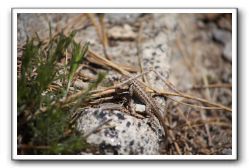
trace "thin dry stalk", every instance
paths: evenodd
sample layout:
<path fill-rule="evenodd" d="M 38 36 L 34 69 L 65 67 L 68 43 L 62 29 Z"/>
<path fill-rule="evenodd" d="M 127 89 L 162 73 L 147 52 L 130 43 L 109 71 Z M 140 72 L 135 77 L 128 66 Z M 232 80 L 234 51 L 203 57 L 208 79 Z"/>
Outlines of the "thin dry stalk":
<path fill-rule="evenodd" d="M 100 14 L 99 19 L 98 18 L 99 22 L 97 20 L 95 16 L 95 14 L 89 13 L 85 15 L 87 15 L 87 16 L 94 26 L 96 30 L 98 36 L 104 49 L 104 54 L 105 56 L 108 60 L 112 60 L 111 59 L 108 54 L 107 51 L 107 50 L 109 46 L 108 39 L 105 29 L 104 22 L 104 18 L 103 14 Z"/>
<path fill-rule="evenodd" d="M 179 103 L 187 105 L 196 107 L 204 109 L 224 109 L 228 111 L 232 111 L 231 109 L 222 105 L 210 102 L 207 100 L 199 98 L 184 94 L 176 89 L 176 87 L 170 82 L 164 79 L 160 74 L 153 70 L 153 72 L 157 74 L 161 79 L 162 80 L 164 81 L 167 86 L 175 92 L 178 94 L 172 95 L 172 93 L 169 94 L 173 96 L 178 96 L 190 99 L 197 100 L 201 102 L 209 104 L 213 106 L 215 106 L 215 108 L 211 107 L 204 107 L 195 105 L 191 105 L 186 103 L 180 102 L 177 103 Z M 158 91 L 154 89 L 151 89 L 157 93 L 161 93 L 160 94 L 164 92 L 165 91 Z M 176 100 L 175 100 L 171 98 L 173 100 L 177 102 Z"/>
<path fill-rule="evenodd" d="M 144 69 L 143 64 L 142 45 L 141 47 L 142 40 L 142 33 L 144 26 L 143 22 L 142 24 L 141 22 L 140 25 L 138 35 L 136 41 L 137 52 L 138 60 L 140 71 L 140 73 L 143 73 Z M 143 82 L 148 83 L 145 77 L 146 76 L 142 76 Z"/>
<path fill-rule="evenodd" d="M 78 15 L 77 15 L 71 18 L 70 19 L 63 29 L 63 31 L 65 35 L 69 35 L 72 29 L 73 30 L 78 30 L 84 27 L 87 23 L 87 19 L 86 14 L 80 14 Z M 60 28 L 57 28 L 57 32 L 61 32 Z"/>
<path fill-rule="evenodd" d="M 206 89 L 207 88 L 211 89 L 216 88 L 232 88 L 232 85 L 229 83 L 215 83 L 217 84 L 212 84 L 200 86 L 201 85 L 192 86 L 191 90 L 192 89 Z"/>
<path fill-rule="evenodd" d="M 203 109 L 210 110 L 221 110 L 224 108 L 216 107 L 212 107 L 200 106 L 192 104 L 181 102 L 183 101 L 178 101 L 170 97 L 166 97 L 168 98 L 175 102 L 178 102 L 176 103 L 188 106 L 195 108 Z"/>
<path fill-rule="evenodd" d="M 124 75 L 129 75 L 129 72 L 118 65 L 109 60 L 105 58 L 100 56 L 96 53 L 90 49 L 88 50 L 89 56 L 88 54 L 87 59 L 91 62 L 95 62 L 93 63 L 104 65 L 104 66 L 112 68 L 117 71 Z"/>
<path fill-rule="evenodd" d="M 193 127 L 199 127 L 204 125 L 205 127 L 205 124 L 220 126 L 224 127 L 231 128 L 231 124 L 225 123 L 227 122 L 215 121 L 210 120 L 206 119 L 208 120 L 196 121 L 194 121 L 190 122 L 190 126 Z M 189 127 L 189 125 L 187 124 L 183 125 L 180 125 L 176 127 L 182 129 L 188 129 Z"/>
<path fill-rule="evenodd" d="M 100 14 L 99 16 L 99 20 L 101 29 L 102 37 L 102 42 L 104 50 L 104 53 L 107 59 L 111 60 L 110 55 L 108 53 L 109 44 L 108 37 L 105 26 L 104 18 L 104 14 Z"/>
<path fill-rule="evenodd" d="M 176 45 L 178 48 L 180 52 L 183 57 L 183 59 L 187 67 L 193 75 L 193 76 L 197 76 L 197 74 L 196 70 L 193 65 L 194 65 L 194 62 L 190 62 L 191 59 L 192 61 L 191 56 L 190 54 L 189 54 L 187 49 L 186 48 L 187 45 L 183 45 L 182 42 L 182 40 L 178 37 L 176 41 Z"/>
<path fill-rule="evenodd" d="M 105 125 L 109 123 L 112 119 L 109 119 L 101 123 L 95 128 L 89 132 L 87 133 L 82 137 L 86 138 L 90 136 L 90 135 L 96 132 L 100 131 L 100 128 Z"/>
<path fill-rule="evenodd" d="M 173 93 L 171 92 L 157 91 L 156 92 L 157 95 L 171 96 L 175 96 L 182 97 L 188 99 L 195 100 L 209 105 L 217 108 L 218 109 L 222 109 L 228 112 L 232 112 L 232 109 L 230 108 L 217 103 L 211 102 L 205 99 L 196 97 L 194 96 L 189 95 L 181 93 L 182 94 Z"/>
<path fill-rule="evenodd" d="M 213 145 L 212 141 L 212 137 L 211 137 L 210 133 L 209 129 L 210 130 L 209 126 L 206 122 L 205 127 L 205 129 L 208 136 L 208 142 L 209 146 L 212 146 Z M 211 96 L 209 88 L 208 88 L 204 91 L 206 91 L 205 93 L 207 100 L 211 100 Z M 204 110 L 201 110 L 201 114 L 200 112 L 202 120 L 206 120 L 207 119 L 206 114 Z M 203 78 L 204 84 L 207 85 L 208 85 L 208 80 L 206 75 L 205 74 L 204 72 Z"/>
<path fill-rule="evenodd" d="M 26 144 L 22 144 L 18 146 L 18 149 L 25 149 L 23 150 L 28 149 L 48 149 L 51 147 L 49 146 L 39 146 Z"/>
<path fill-rule="evenodd" d="M 95 14 L 91 13 L 87 13 L 86 15 L 91 22 L 95 28 L 98 36 L 100 40 L 101 41 L 102 41 L 102 37 L 101 28 L 95 16 Z"/>
<path fill-rule="evenodd" d="M 182 116 L 185 121 L 187 126 L 188 126 L 188 130 L 189 128 L 196 136 L 197 134 L 197 132 L 192 128 L 191 123 L 185 116 L 182 110 L 177 106 L 176 108 L 178 113 Z"/>

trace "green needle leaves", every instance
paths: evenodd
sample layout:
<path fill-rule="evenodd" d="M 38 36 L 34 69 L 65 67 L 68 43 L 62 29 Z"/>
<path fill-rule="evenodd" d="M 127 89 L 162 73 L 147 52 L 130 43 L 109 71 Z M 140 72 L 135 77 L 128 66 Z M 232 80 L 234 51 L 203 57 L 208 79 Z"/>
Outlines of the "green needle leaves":
<path fill-rule="evenodd" d="M 86 54 L 88 50 L 89 42 L 87 42 L 82 48 L 80 44 L 81 43 L 74 43 L 73 46 L 73 50 L 72 57 L 70 65 L 70 69 L 68 77 L 68 81 L 67 88 L 65 95 L 66 96 L 68 92 L 70 86 L 75 73 Z"/>
<path fill-rule="evenodd" d="M 89 146 L 81 135 L 77 131 L 70 122 L 71 120 L 71 112 L 74 112 L 80 106 L 82 106 L 82 102 L 86 102 L 91 98 L 90 91 L 96 88 L 103 79 L 105 75 L 101 73 L 98 74 L 96 81 L 90 83 L 88 87 L 80 97 L 71 101 L 67 107 L 60 106 L 60 101 L 67 96 L 68 90 L 80 64 L 82 64 L 88 50 L 89 44 L 88 42 L 82 46 L 74 41 L 75 32 L 70 33 L 68 37 L 62 33 L 52 36 L 51 29 L 49 41 L 41 41 L 37 33 L 35 37 L 27 40 L 22 55 L 21 67 L 18 74 L 17 85 L 17 118 L 18 154 L 76 154 L 85 149 Z M 65 53 L 69 53 L 71 56 L 70 64 L 66 64 L 66 60 L 67 58 Z M 50 90 L 51 86 L 58 83 L 60 84 L 56 91 Z"/>

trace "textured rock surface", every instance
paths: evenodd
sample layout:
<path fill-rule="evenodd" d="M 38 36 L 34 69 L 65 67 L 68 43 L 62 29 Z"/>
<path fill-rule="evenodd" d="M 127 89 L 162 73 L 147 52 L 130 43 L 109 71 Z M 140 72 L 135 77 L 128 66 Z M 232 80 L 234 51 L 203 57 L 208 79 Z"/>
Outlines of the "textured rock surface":
<path fill-rule="evenodd" d="M 213 30 L 212 30 L 215 41 L 216 40 L 224 45 L 223 51 L 223 55 L 225 58 L 226 59 L 231 62 L 232 60 L 232 35 L 231 31 L 223 30 L 224 29 L 219 29 L 215 26 L 213 26 Z"/>
<path fill-rule="evenodd" d="M 158 143 L 159 136 L 151 128 L 148 123 L 148 119 L 138 119 L 119 111 L 115 110 L 104 110 L 101 108 L 91 108 L 83 111 L 80 117 L 77 122 L 77 129 L 83 133 L 84 135 L 87 134 L 96 128 L 104 122 L 110 119 L 112 120 L 104 125 L 100 127 L 100 131 L 93 133 L 87 138 L 87 142 L 93 144 L 98 145 L 99 154 L 159 154 L 159 141 Z"/>
<path fill-rule="evenodd" d="M 228 40 L 225 45 L 225 47 L 223 51 L 224 57 L 231 62 L 232 62 L 232 42 L 231 38 L 229 42 Z"/>
<path fill-rule="evenodd" d="M 79 119 L 77 127 L 82 133 L 86 133 L 96 127 L 103 122 L 105 118 L 112 118 L 112 122 L 108 123 L 115 126 L 112 128 L 107 128 L 97 133 L 90 135 L 87 140 L 91 143 L 99 145 L 100 153 L 105 154 L 159 154 L 159 143 L 162 132 L 159 122 L 152 124 L 153 130 L 147 123 L 148 119 L 142 120 L 132 116 L 127 115 L 122 112 L 118 111 L 113 112 L 109 110 L 101 111 L 101 109 L 87 109 Z M 173 34 L 171 32 L 175 25 L 171 23 L 174 21 L 175 15 L 152 14 L 144 23 L 141 36 L 142 40 L 140 46 L 141 48 L 142 64 L 145 70 L 152 68 L 156 70 L 161 74 L 167 74 L 170 66 L 168 61 L 170 53 L 170 49 L 168 45 L 169 38 L 173 38 Z M 108 25 L 109 34 L 109 38 L 116 38 L 115 43 L 108 48 L 108 53 L 114 62 L 120 63 L 126 65 L 131 65 L 139 67 L 138 56 L 138 51 L 136 38 L 138 37 L 138 29 L 134 25 L 142 14 L 106 14 L 106 22 L 114 25 Z M 23 14 L 18 17 L 23 21 L 19 22 L 18 31 L 19 32 L 18 37 L 20 43 L 24 41 L 27 35 L 30 36 L 36 32 L 43 37 L 48 36 L 48 20 L 52 21 L 52 28 L 56 29 L 57 24 L 67 23 L 70 17 L 75 17 L 75 14 L 63 16 L 60 14 L 54 14 L 50 15 L 44 14 L 37 14 L 31 15 Z M 101 55 L 103 55 L 103 47 L 97 34 L 96 29 L 92 26 L 88 26 L 76 34 L 76 41 L 85 42 L 90 41 L 92 49 Z M 150 73 L 147 78 L 150 84 L 155 88 L 162 88 L 166 85 L 153 73 Z M 74 81 L 74 87 L 81 89 L 86 87 L 84 83 L 80 81 Z M 112 74 L 118 74 L 110 70 L 108 78 L 112 78 Z M 165 103 L 164 99 L 159 99 L 160 105 Z M 114 28 L 118 33 L 113 32 Z M 144 111 L 141 109 L 136 109 L 139 111 Z M 23 30 L 28 27 L 29 29 Z"/>
<path fill-rule="evenodd" d="M 109 22 L 113 24 L 125 24 L 129 23 L 131 24 L 135 22 L 141 14 L 131 13 L 130 14 L 126 13 L 109 13 L 105 15 L 107 16 L 106 17 Z"/>
<path fill-rule="evenodd" d="M 75 16 L 75 14 L 68 14 L 63 16 L 62 14 L 50 14 L 32 13 L 30 14 L 28 13 L 18 14 L 17 31 L 17 35 L 18 43 L 22 43 L 26 41 L 27 36 L 30 37 L 34 36 L 37 32 L 41 39 L 44 39 L 48 37 L 49 35 L 49 22 L 51 23 L 51 27 L 53 30 L 57 28 L 56 27 L 67 22 L 70 17 Z"/>
<path fill-rule="evenodd" d="M 230 83 L 232 78 L 231 63 L 223 60 L 222 55 L 231 61 L 232 56 L 231 37 L 231 23 L 228 16 L 221 17 L 220 14 L 200 14 L 200 17 L 194 14 L 157 14 L 106 14 L 105 20 L 107 33 L 117 27 L 121 28 L 119 34 L 113 34 L 113 32 L 109 32 L 109 47 L 107 51 L 113 62 L 131 66 L 139 67 L 138 48 L 137 39 L 139 36 L 139 28 L 143 22 L 140 47 L 141 63 L 145 71 L 152 68 L 162 75 L 166 78 L 169 71 L 169 81 L 175 85 L 178 90 L 189 90 L 192 86 L 201 84 Z M 111 119 L 109 123 L 101 127 L 99 132 L 93 133 L 87 138 L 87 142 L 98 145 L 99 154 L 159 154 L 161 136 L 162 132 L 160 125 L 157 120 L 152 124 L 146 119 L 139 119 L 117 110 L 114 111 L 101 108 L 92 108 L 84 110 L 77 123 L 77 128 L 85 135 L 105 121 Z M 205 145 L 207 142 L 207 138 L 203 128 L 195 129 L 199 133 L 191 136 L 192 132 L 185 132 L 181 127 L 187 118 L 189 122 L 200 119 L 199 109 L 195 109 L 191 110 L 190 107 L 184 106 L 179 110 L 179 105 L 178 108 L 168 112 L 167 116 L 173 125 L 180 130 L 175 129 L 173 133 L 178 133 L 176 137 L 183 152 L 186 148 L 185 154 L 203 154 L 202 149 L 209 149 Z M 78 14 L 22 14 L 18 16 L 18 44 L 22 44 L 26 40 L 26 36 L 32 36 L 36 31 L 43 38 L 48 37 L 48 21 L 51 21 L 51 26 L 55 32 L 60 24 L 62 28 L 68 24 L 70 19 Z M 84 43 L 90 41 L 92 50 L 103 56 L 103 48 L 95 28 L 91 24 L 83 22 L 87 25 L 76 34 L 76 41 Z M 227 106 L 231 106 L 231 91 L 227 89 L 218 89 L 211 93 L 210 101 L 220 103 Z M 221 140 L 231 138 L 231 133 L 219 126 L 214 132 L 214 126 L 210 125 L 211 135 L 216 148 L 218 143 L 225 144 L 232 144 L 229 142 L 224 142 Z M 146 78 L 151 86 L 159 90 L 168 91 L 164 84 L 154 73 L 150 73 Z M 116 72 L 109 69 L 107 78 L 113 81 L 119 80 L 121 75 Z M 227 113 L 220 113 L 224 120 L 228 125 L 231 117 Z M 208 111 L 207 118 L 211 119 L 219 114 L 217 111 Z M 74 84 L 75 88 L 86 88 L 85 84 L 77 80 Z M 165 107 L 165 100 L 159 97 L 156 101 L 160 107 Z M 82 74 L 89 76 L 93 79 L 97 75 L 82 70 Z M 228 148 L 218 154 L 230 154 L 232 151 Z M 138 111 L 144 111 L 144 107 L 137 105 L 136 107 Z M 198 97 L 209 98 L 199 94 L 192 94 Z M 171 152 L 175 150 L 172 144 Z M 213 139 L 219 135 L 223 135 L 218 138 Z M 208 83 L 203 83 L 205 78 Z M 185 146 L 190 144 L 190 148 Z M 182 111 L 181 115 L 178 113 Z M 226 114 L 227 117 L 222 116 Z"/>

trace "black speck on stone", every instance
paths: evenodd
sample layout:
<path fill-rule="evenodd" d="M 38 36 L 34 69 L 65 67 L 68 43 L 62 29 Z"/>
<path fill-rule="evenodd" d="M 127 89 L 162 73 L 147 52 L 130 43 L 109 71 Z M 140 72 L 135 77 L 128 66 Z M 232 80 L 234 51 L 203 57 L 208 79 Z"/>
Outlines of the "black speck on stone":
<path fill-rule="evenodd" d="M 106 114 L 105 112 L 101 111 L 99 115 L 100 118 L 104 118 Z"/>
<path fill-rule="evenodd" d="M 107 136 L 113 138 L 118 138 L 118 134 L 116 130 L 114 129 L 116 128 L 109 128 L 107 132 L 105 132 L 105 136 Z"/>
<path fill-rule="evenodd" d="M 99 144 L 100 154 L 105 154 L 106 145 L 104 141 L 103 141 Z"/>
<path fill-rule="evenodd" d="M 126 127 L 129 127 L 131 124 L 129 121 L 126 123 Z"/>
<path fill-rule="evenodd" d="M 158 132 L 160 133 L 158 134 L 162 134 L 162 130 L 160 128 Z"/>
<path fill-rule="evenodd" d="M 138 127 L 140 128 L 141 127 L 141 123 L 139 121 L 138 123 Z"/>
<path fill-rule="evenodd" d="M 117 115 L 118 119 L 123 120 L 125 119 L 124 115 L 119 113 L 117 113 Z"/>
<path fill-rule="evenodd" d="M 139 148 L 141 149 L 141 153 L 144 153 L 144 148 L 143 147 Z"/>
<path fill-rule="evenodd" d="M 132 146 L 134 144 L 134 140 L 130 141 L 129 145 Z"/>
<path fill-rule="evenodd" d="M 109 135 L 108 134 L 108 130 L 105 130 L 104 133 L 105 136 Z"/>
<path fill-rule="evenodd" d="M 107 152 L 111 152 L 115 155 L 117 155 L 119 150 L 120 150 L 121 146 L 120 145 L 116 146 L 112 146 L 111 144 L 106 144 L 103 140 L 100 145 L 99 143 L 100 154 L 106 154 Z"/>
<path fill-rule="evenodd" d="M 162 52 L 164 52 L 164 49 L 162 48 L 162 44 L 160 44 L 156 47 Z"/>
<path fill-rule="evenodd" d="M 94 113 L 95 116 L 97 116 L 98 112 L 98 110 L 95 110 Z"/>
<path fill-rule="evenodd" d="M 152 52 L 152 55 L 155 56 L 156 54 L 156 52 Z"/>
<path fill-rule="evenodd" d="M 155 47 L 157 48 L 161 48 L 162 46 L 162 44 L 159 44 Z"/>
<path fill-rule="evenodd" d="M 99 145 L 100 148 L 104 148 L 105 146 L 105 142 L 103 140 Z"/>

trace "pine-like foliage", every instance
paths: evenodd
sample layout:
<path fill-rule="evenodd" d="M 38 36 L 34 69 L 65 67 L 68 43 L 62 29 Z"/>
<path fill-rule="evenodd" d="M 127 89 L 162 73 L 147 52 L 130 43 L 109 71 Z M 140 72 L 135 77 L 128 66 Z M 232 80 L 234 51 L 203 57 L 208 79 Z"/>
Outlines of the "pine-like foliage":
<path fill-rule="evenodd" d="M 89 91 L 96 88 L 104 77 L 101 73 L 95 83 L 92 83 L 82 96 L 78 100 L 74 100 L 76 103 L 66 108 L 61 106 L 58 102 L 66 96 L 72 79 L 77 68 L 87 53 L 88 43 L 83 46 L 81 44 L 74 41 L 75 32 L 73 32 L 68 36 L 66 36 L 61 33 L 53 37 L 50 35 L 49 42 L 42 42 L 38 36 L 27 40 L 24 49 L 22 56 L 21 71 L 19 76 L 18 74 L 17 85 L 17 134 L 18 154 L 77 154 L 82 150 L 88 146 L 84 138 L 78 134 L 76 130 L 73 129 L 71 124 L 69 124 L 70 116 L 70 109 L 76 109 L 76 105 L 86 100 L 89 96 Z M 58 73 L 62 68 L 58 63 L 62 58 L 67 50 L 72 53 L 72 58 L 66 67 L 67 72 L 63 74 Z M 62 80 L 63 86 L 56 91 L 49 91 L 49 86 L 58 79 Z"/>

